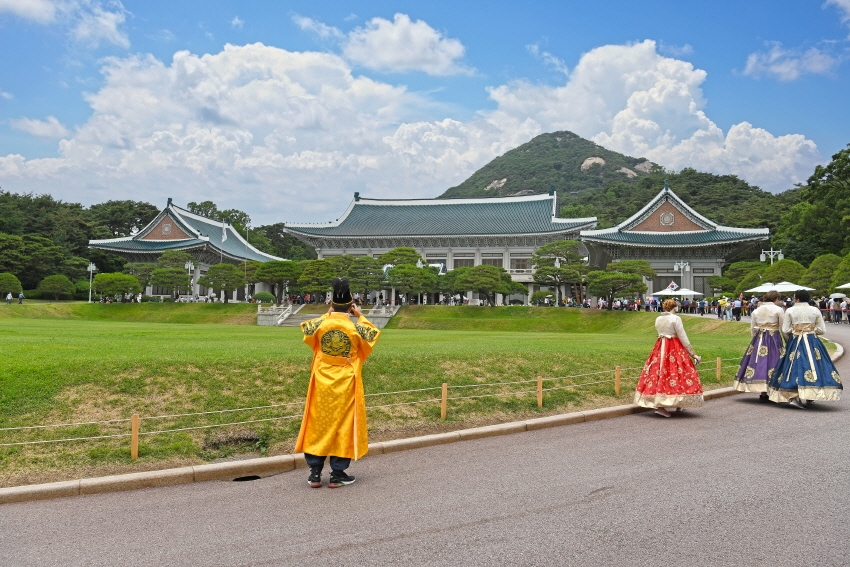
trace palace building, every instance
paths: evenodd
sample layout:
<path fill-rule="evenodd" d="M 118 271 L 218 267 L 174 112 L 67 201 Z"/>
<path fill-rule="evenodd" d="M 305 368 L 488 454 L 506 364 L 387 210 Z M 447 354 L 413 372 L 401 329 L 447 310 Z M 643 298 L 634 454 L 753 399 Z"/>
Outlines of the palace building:
<path fill-rule="evenodd" d="M 134 235 L 127 237 L 89 241 L 89 247 L 116 253 L 129 262 L 156 262 L 160 254 L 169 250 L 177 250 L 189 253 L 192 257 L 192 295 L 207 295 L 207 290 L 196 282 L 205 274 L 211 265 L 222 263 L 242 264 L 246 259 L 264 262 L 283 259 L 263 252 L 250 245 L 229 223 L 206 218 L 176 206 L 169 197 L 166 207 L 143 229 Z M 155 289 L 149 286 L 144 292 L 148 295 L 170 295 L 170 290 Z M 232 299 L 240 300 L 245 298 L 246 290 L 237 290 Z"/>
<path fill-rule="evenodd" d="M 573 239 L 581 242 L 586 249 L 590 266 L 603 270 L 609 263 L 627 259 L 647 260 L 658 275 L 653 281 L 648 281 L 649 293 L 662 290 L 672 283 L 708 295 L 714 295 L 706 279 L 719 274 L 726 261 L 769 237 L 768 228 L 738 228 L 719 225 L 696 212 L 677 196 L 665 182 L 664 188 L 636 214 L 614 227 L 596 230 L 597 218 L 564 219 L 557 216 L 557 199 L 554 190 L 548 194 L 516 197 L 469 199 L 379 200 L 361 198 L 358 192 L 345 212 L 336 221 L 322 224 L 286 224 L 284 230 L 316 249 L 320 259 L 344 254 L 375 257 L 398 246 L 412 246 L 430 264 L 442 264 L 448 269 L 486 264 L 504 267 L 515 281 L 526 283 L 531 294 L 535 289 L 531 256 L 538 247 L 555 240 Z"/>
<path fill-rule="evenodd" d="M 597 218 L 564 219 L 557 216 L 555 191 L 548 194 L 517 197 L 466 199 L 382 200 L 361 198 L 358 192 L 346 211 L 336 221 L 322 224 L 285 224 L 285 230 L 300 240 L 315 248 L 320 259 L 346 254 L 354 256 L 378 256 L 400 246 L 413 247 L 430 264 L 442 264 L 447 269 L 488 264 L 506 269 L 514 280 L 528 284 L 529 294 L 533 291 L 531 255 L 539 247 L 554 240 L 577 239 L 581 230 L 596 227 Z"/>
<path fill-rule="evenodd" d="M 609 263 L 624 260 L 647 260 L 657 274 L 655 280 L 648 283 L 649 289 L 647 295 L 663 290 L 673 281 L 680 286 L 709 296 L 715 294 L 707 282 L 708 276 L 721 276 L 721 268 L 727 261 L 759 242 L 769 239 L 769 228 L 738 228 L 719 225 L 696 212 L 676 195 L 665 181 L 664 188 L 644 207 L 634 215 L 612 228 L 581 231 L 580 240 L 587 247 L 589 264 L 603 270 Z"/>

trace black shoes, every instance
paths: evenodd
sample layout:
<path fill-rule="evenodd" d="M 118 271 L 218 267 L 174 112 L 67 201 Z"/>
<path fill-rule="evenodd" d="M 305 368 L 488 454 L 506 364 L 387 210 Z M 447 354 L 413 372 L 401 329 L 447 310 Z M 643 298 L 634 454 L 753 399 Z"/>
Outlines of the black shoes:
<path fill-rule="evenodd" d="M 790 406 L 800 409 L 804 409 L 805 407 L 799 398 L 794 398 L 789 402 Z"/>
<path fill-rule="evenodd" d="M 321 472 L 312 472 L 308 478 L 308 482 L 309 486 L 313 488 L 317 488 L 322 487 Z"/>
<path fill-rule="evenodd" d="M 351 475 L 347 475 L 344 471 L 332 471 L 328 485 L 329 488 L 338 488 L 347 485 L 349 485 L 355 482 L 355 477 Z"/>
<path fill-rule="evenodd" d="M 759 401 L 761 402 L 765 402 L 769 401 L 769 395 L 766 393 L 761 393 L 759 397 Z"/>

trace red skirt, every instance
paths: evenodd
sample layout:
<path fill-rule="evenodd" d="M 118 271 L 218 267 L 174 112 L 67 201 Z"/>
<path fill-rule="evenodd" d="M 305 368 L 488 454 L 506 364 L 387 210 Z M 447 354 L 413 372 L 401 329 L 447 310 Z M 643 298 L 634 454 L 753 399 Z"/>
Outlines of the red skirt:
<path fill-rule="evenodd" d="M 681 407 L 694 408 L 703 406 L 703 389 L 696 369 L 687 351 L 677 337 L 659 337 L 651 353 L 646 362 L 637 385 L 634 403 L 639 406 L 651 408 L 664 407 Z"/>

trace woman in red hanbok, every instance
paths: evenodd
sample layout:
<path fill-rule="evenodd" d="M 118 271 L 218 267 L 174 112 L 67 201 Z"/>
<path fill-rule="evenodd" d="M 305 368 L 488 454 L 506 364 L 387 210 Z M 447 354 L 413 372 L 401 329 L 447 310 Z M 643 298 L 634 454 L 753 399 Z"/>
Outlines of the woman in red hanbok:
<path fill-rule="evenodd" d="M 634 403 L 642 407 L 655 408 L 655 414 L 665 417 L 672 416 L 667 408 L 675 408 L 677 412 L 689 408 L 701 407 L 704 403 L 702 386 L 695 366 L 700 360 L 690 343 L 684 329 L 681 318 L 676 314 L 677 308 L 676 301 L 668 298 L 663 305 L 664 313 L 656 319 L 655 327 L 659 335 L 654 347 L 646 362 L 637 385 Z"/>

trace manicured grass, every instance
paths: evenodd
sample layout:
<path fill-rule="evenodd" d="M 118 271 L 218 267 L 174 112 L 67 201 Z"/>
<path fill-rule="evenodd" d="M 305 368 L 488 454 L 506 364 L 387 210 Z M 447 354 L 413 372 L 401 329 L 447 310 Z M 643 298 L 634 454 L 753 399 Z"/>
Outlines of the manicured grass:
<path fill-rule="evenodd" d="M 110 321 L 122 308 L 126 317 L 147 318 L 237 316 L 247 305 L 107 305 L 67 304 L 52 308 L 59 318 L 0 317 L 0 335 L 6 356 L 0 371 L 0 428 L 123 419 L 139 412 L 144 432 L 283 417 L 276 421 L 142 436 L 139 462 L 130 462 L 127 438 L 0 448 L 0 486 L 204 461 L 245 452 L 285 453 L 292 450 L 308 380 L 311 356 L 298 329 L 243 325 L 155 323 Z M 369 418 L 373 438 L 388 438 L 631 402 L 635 380 L 655 340 L 654 314 L 571 309 L 436 307 L 405 308 L 385 331 L 364 371 L 367 395 Z M 749 339 L 748 325 L 709 318 L 684 318 L 691 340 L 705 361 L 702 374 L 706 389 L 730 384 L 738 362 L 726 360 L 721 381 L 715 379 L 714 358 L 739 358 Z M 0 432 L 0 443 L 128 433 L 128 422 L 58 428 Z M 544 376 L 546 389 L 613 379 L 613 368 L 624 367 L 622 395 L 615 397 L 612 383 L 546 391 L 543 409 L 538 409 L 534 393 L 536 376 Z M 449 398 L 469 398 L 449 401 L 448 422 L 439 420 L 439 403 L 393 405 L 439 398 L 442 382 L 450 383 Z M 294 405 L 210 415 L 144 419 L 157 416 L 272 405 Z M 386 395 L 382 393 L 426 388 L 434 390 Z M 505 396 L 473 398 L 497 392 Z"/>
<path fill-rule="evenodd" d="M 22 305 L 0 305 L 0 319 L 68 319 L 98 321 L 138 322 L 161 323 L 201 323 L 239 325 L 257 325 L 257 305 L 246 303 L 211 304 L 197 303 L 123 303 L 104 304 L 73 301 L 63 302 L 27 301 Z"/>

